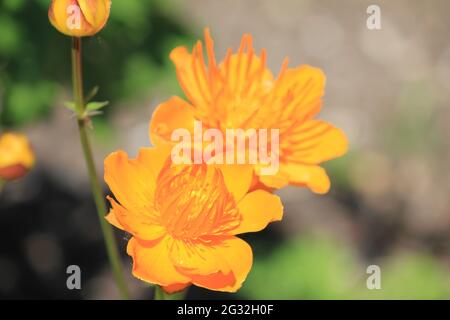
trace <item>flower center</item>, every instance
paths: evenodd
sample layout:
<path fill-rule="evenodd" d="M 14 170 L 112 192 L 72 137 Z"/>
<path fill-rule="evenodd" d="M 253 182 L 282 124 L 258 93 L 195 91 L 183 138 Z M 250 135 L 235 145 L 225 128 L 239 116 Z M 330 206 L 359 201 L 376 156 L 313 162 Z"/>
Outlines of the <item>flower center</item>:
<path fill-rule="evenodd" d="M 194 240 L 202 236 L 220 235 L 228 232 L 240 225 L 241 216 L 232 195 L 227 189 L 221 171 L 215 168 L 204 165 L 174 166 L 168 162 L 158 177 L 155 201 L 155 205 L 162 219 L 161 223 L 174 238 Z"/>

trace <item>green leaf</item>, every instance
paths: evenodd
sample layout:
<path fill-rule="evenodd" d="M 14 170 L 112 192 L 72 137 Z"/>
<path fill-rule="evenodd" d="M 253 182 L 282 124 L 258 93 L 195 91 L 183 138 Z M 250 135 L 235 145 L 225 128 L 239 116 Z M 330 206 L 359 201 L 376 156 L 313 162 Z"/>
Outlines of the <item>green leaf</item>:
<path fill-rule="evenodd" d="M 86 109 L 89 113 L 89 111 L 99 110 L 107 106 L 110 103 L 107 101 L 103 101 L 105 102 L 91 102 L 87 104 Z"/>
<path fill-rule="evenodd" d="M 103 114 L 103 112 L 101 111 L 88 111 L 84 114 L 86 114 L 86 117 L 91 117 Z"/>

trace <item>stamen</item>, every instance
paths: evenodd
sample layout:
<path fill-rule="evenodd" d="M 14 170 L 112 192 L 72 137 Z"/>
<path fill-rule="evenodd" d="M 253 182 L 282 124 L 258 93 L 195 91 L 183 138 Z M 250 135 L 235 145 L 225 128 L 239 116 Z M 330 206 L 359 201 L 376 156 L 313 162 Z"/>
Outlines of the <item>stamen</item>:
<path fill-rule="evenodd" d="M 169 233 L 176 238 L 194 240 L 204 235 L 219 234 L 232 230 L 237 227 L 240 223 L 241 216 L 237 208 L 233 197 L 226 188 L 222 174 L 218 169 L 209 167 L 205 165 L 195 165 L 193 166 L 178 167 L 170 166 L 164 168 L 157 181 L 157 190 L 155 199 L 158 209 L 161 213 L 161 223 L 166 226 Z"/>

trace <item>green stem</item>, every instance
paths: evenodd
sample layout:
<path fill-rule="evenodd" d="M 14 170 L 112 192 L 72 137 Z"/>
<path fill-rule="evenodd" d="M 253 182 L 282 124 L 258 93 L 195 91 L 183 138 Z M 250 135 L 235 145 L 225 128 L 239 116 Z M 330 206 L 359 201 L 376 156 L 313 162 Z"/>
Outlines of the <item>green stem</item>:
<path fill-rule="evenodd" d="M 169 300 L 166 293 L 164 291 L 160 286 L 155 286 L 154 293 L 154 300 Z"/>
<path fill-rule="evenodd" d="M 90 143 L 87 131 L 87 121 L 84 117 L 85 106 L 83 90 L 82 64 L 81 45 L 81 38 L 74 37 L 72 43 L 72 75 L 74 96 L 78 118 L 79 135 L 89 176 L 90 183 L 96 206 L 102 232 L 107 252 L 117 286 L 120 293 L 123 299 L 128 299 L 129 296 L 123 275 L 122 267 L 115 237 L 111 225 L 106 221 L 105 217 L 107 209 L 101 185 L 99 181 L 93 157 L 92 149 Z"/>
<path fill-rule="evenodd" d="M 154 300 L 183 300 L 185 296 L 186 292 L 186 290 L 172 294 L 169 294 L 164 291 L 161 286 L 155 285 L 154 288 Z"/>
<path fill-rule="evenodd" d="M 4 180 L 0 178 L 0 194 L 1 194 L 6 184 L 6 180 Z"/>

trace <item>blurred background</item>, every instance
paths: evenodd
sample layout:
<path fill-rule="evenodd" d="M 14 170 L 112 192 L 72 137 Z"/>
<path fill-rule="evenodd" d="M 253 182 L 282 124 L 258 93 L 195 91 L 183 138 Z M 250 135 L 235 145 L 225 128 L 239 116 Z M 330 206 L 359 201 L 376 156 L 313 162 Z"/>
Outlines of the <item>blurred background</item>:
<path fill-rule="evenodd" d="M 267 48 L 269 65 L 276 74 L 285 56 L 290 56 L 290 65 L 307 64 L 322 68 L 327 76 L 326 97 L 321 117 L 343 129 L 349 135 L 351 150 L 347 155 L 326 164 L 332 181 L 332 191 L 324 196 L 318 196 L 305 189 L 289 188 L 279 191 L 286 206 L 284 223 L 275 223 L 263 232 L 245 237 L 255 249 L 254 266 L 241 291 L 236 294 L 220 294 L 196 288 L 189 289 L 188 298 L 303 299 L 450 299 L 450 181 L 447 168 L 450 161 L 450 42 L 449 2 L 444 0 L 346 1 L 324 0 L 113 0 L 110 23 L 98 36 L 84 40 L 86 90 L 97 85 L 101 88 L 98 99 L 111 101 L 104 116 L 95 118 L 93 136 L 98 167 L 101 173 L 104 156 L 121 148 L 135 156 L 139 147 L 148 145 L 148 124 L 153 108 L 170 96 L 181 93 L 168 54 L 178 44 L 190 45 L 201 36 L 203 27 L 209 26 L 215 39 L 218 58 L 223 57 L 227 47 L 237 47 L 244 32 L 252 32 L 256 49 Z M 75 123 L 63 105 L 70 97 L 70 40 L 52 28 L 47 19 L 48 0 L 0 0 L 0 121 L 2 129 L 26 132 L 37 155 L 37 165 L 27 177 L 7 185 L 0 196 L 0 298 L 51 299 L 113 299 L 119 297 L 110 272 L 88 183 Z M 124 253 L 128 235 L 117 233 L 129 284 L 135 299 L 151 299 L 152 288 L 130 276 L 131 258 Z M 69 291 L 66 286 L 66 267 L 72 264 L 80 265 L 82 272 L 82 290 Z M 366 28 L 367 6 L 377 4 L 381 7 L 382 29 L 370 31 Z M 366 268 L 373 263 L 381 268 L 381 290 L 368 290 Z"/>

